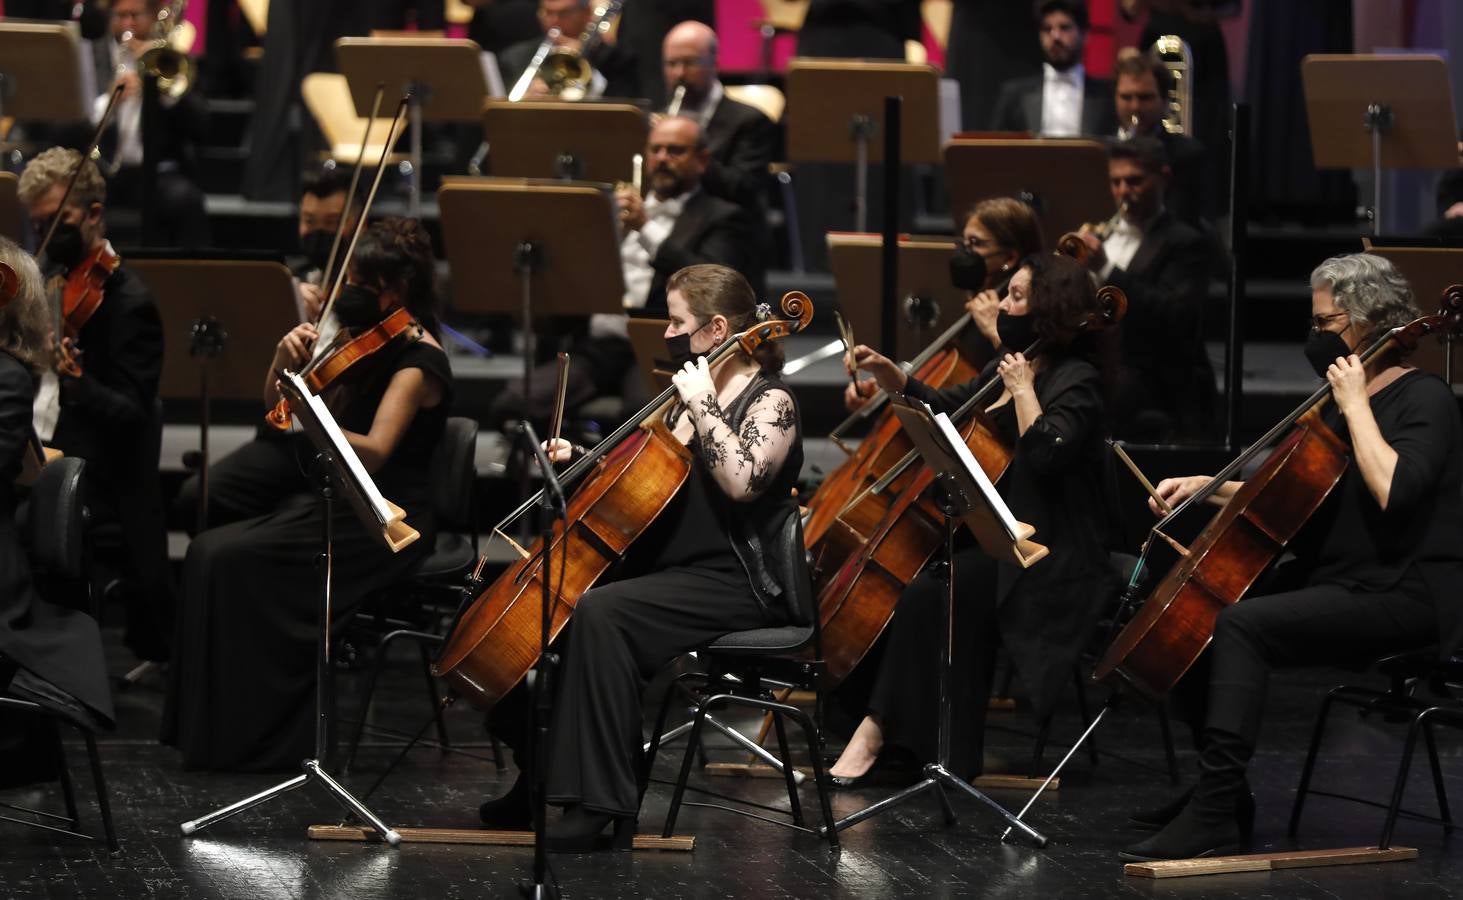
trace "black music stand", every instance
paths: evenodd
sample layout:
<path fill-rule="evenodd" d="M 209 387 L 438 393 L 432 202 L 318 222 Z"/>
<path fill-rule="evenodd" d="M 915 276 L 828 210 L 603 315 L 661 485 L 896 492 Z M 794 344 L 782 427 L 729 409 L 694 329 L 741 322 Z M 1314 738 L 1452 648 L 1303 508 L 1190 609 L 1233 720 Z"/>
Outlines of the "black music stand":
<path fill-rule="evenodd" d="M 1382 170 L 1402 168 L 1444 169 L 1458 166 L 1457 132 L 1447 65 L 1439 56 L 1427 55 L 1314 54 L 1306 56 L 1301 65 L 1311 143 L 1316 168 L 1370 169 L 1373 179 L 1373 234 L 1382 233 Z"/>
<path fill-rule="evenodd" d="M 408 213 L 411 218 L 421 218 L 422 130 L 423 121 L 468 122 L 477 121 L 489 92 L 488 62 L 484 61 L 482 50 L 474 41 L 463 39 L 400 36 L 375 38 L 346 37 L 336 40 L 336 53 L 341 72 L 346 76 L 358 116 L 371 116 L 377 87 L 384 84 L 386 97 L 409 96 L 409 152 L 412 168 Z"/>
<path fill-rule="evenodd" d="M 0 20 L 0 116 L 21 120 L 63 123 L 90 120 L 92 97 L 87 95 L 91 80 L 87 76 L 92 63 L 90 53 L 84 53 L 79 31 L 75 23 L 65 23 Z"/>
<path fill-rule="evenodd" d="M 939 163 L 939 72 L 930 65 L 871 60 L 792 59 L 786 71 L 787 115 L 787 160 L 792 163 L 855 163 L 855 231 L 867 231 L 868 165 L 883 162 L 884 98 L 902 97 L 904 125 L 899 140 L 901 164 Z"/>
<path fill-rule="evenodd" d="M 669 371 L 670 364 L 666 358 L 668 353 L 664 338 L 669 322 L 665 319 L 632 318 L 627 321 L 627 333 L 635 355 L 637 367 L 643 379 L 648 397 L 656 396 L 670 386 L 673 372 Z"/>
<path fill-rule="evenodd" d="M 649 118 L 642 108 L 628 102 L 494 101 L 485 103 L 482 119 L 492 175 L 503 177 L 557 179 L 612 183 L 633 180 L 633 157 L 644 152 L 649 132 Z"/>
<path fill-rule="evenodd" d="M 289 270 L 279 261 L 130 257 L 126 263 L 156 295 L 165 337 L 159 396 L 164 400 L 198 400 L 200 455 L 197 525 L 205 528 L 208 498 L 209 434 L 214 400 L 243 408 L 259 408 L 263 417 L 260 395 L 261 373 L 281 336 L 297 324 L 293 284 Z"/>
<path fill-rule="evenodd" d="M 420 535 L 405 522 L 405 512 L 382 496 L 322 400 L 311 393 L 297 374 L 282 370 L 279 383 L 293 413 L 318 451 L 311 469 L 322 500 L 322 553 L 320 557 L 320 624 L 316 665 L 316 723 L 314 756 L 302 762 L 303 773 L 291 779 L 179 826 L 185 837 L 219 821 L 313 781 L 323 786 L 342 806 L 362 819 L 390 846 L 400 845 L 401 837 L 324 770 L 322 760 L 327 750 L 330 681 L 334 502 L 343 494 L 368 532 L 379 536 L 383 544 L 394 554 L 415 541 Z"/>
<path fill-rule="evenodd" d="M 496 178 L 446 178 L 438 196 L 444 242 L 453 273 L 453 307 L 462 312 L 511 314 L 519 319 L 524 332 L 524 398 L 529 397 L 536 349 L 534 320 L 549 317 L 623 313 L 624 288 L 613 199 L 603 185 Z"/>
<path fill-rule="evenodd" d="M 925 461 L 936 473 L 944 518 L 944 571 L 947 590 L 941 641 L 938 740 L 938 761 L 924 765 L 922 781 L 833 823 L 841 831 L 926 791 L 935 791 L 947 824 L 953 824 L 955 816 L 945 790 L 949 787 L 976 801 L 1001 818 L 1038 847 L 1046 846 L 1047 839 L 979 790 L 949 770 L 950 686 L 953 646 L 953 613 L 956 602 L 953 563 L 953 544 L 957 519 L 970 529 L 984 553 L 1026 568 L 1045 557 L 1048 549 L 1029 540 L 1034 531 L 1031 526 L 1017 521 L 971 454 L 946 414 L 933 415 L 927 405 L 894 395 L 890 405 Z"/>
<path fill-rule="evenodd" d="M 953 214 L 961 218 L 980 199 L 997 196 L 1017 196 L 1036 210 L 1047 247 L 1053 247 L 1062 234 L 1110 217 L 1115 207 L 1108 184 L 1107 149 L 1101 142 L 1083 139 L 1032 139 L 986 138 L 966 135 L 957 137 L 945 146 L 944 157 Z M 954 226 L 958 233 L 964 221 L 957 221 Z"/>

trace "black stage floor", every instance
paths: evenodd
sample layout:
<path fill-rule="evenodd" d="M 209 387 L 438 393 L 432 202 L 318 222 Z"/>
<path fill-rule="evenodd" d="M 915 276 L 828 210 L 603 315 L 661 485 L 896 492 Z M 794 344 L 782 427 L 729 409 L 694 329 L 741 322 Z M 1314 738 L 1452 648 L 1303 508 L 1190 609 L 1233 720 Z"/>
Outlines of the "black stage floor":
<path fill-rule="evenodd" d="M 969 802 L 956 800 L 959 823 L 945 828 L 930 796 L 844 832 L 842 853 L 833 854 L 815 837 L 714 810 L 687 809 L 677 830 L 697 837 L 693 853 L 656 852 L 553 857 L 565 897 L 1188 897 L 1423 898 L 1463 896 L 1463 856 L 1437 825 L 1403 820 L 1394 843 L 1420 849 L 1416 862 L 1156 881 L 1125 877 L 1115 850 L 1140 836 L 1124 827 L 1128 810 L 1162 801 L 1169 790 L 1154 714 L 1136 702 L 1118 708 L 1099 729 L 1100 765 L 1077 759 L 1057 792 L 1037 802 L 1030 821 L 1052 839 L 1044 850 L 1000 844 L 998 823 Z M 152 741 L 162 702 L 156 689 L 136 688 L 118 695 L 121 730 L 101 745 L 124 853 L 114 860 L 103 848 L 0 822 L 0 896 L 62 898 L 164 897 L 209 898 L 509 898 L 531 869 L 531 850 L 495 847 L 316 843 L 305 839 L 307 825 L 330 822 L 339 809 L 320 788 L 306 788 L 184 839 L 177 824 L 287 778 L 182 772 L 174 752 Z M 1354 675 L 1316 671 L 1283 675 L 1273 686 L 1267 725 L 1251 775 L 1259 800 L 1257 842 L 1271 850 L 1374 845 L 1383 819 L 1380 810 L 1323 798 L 1311 799 L 1298 840 L 1286 839 L 1285 825 L 1317 701 L 1326 688 Z M 491 763 L 479 714 L 459 705 L 448 712 L 452 732 L 478 759 L 418 748 L 368 802 L 394 825 L 470 826 L 480 800 L 512 780 Z M 1345 713 L 1336 719 L 1315 785 L 1385 797 L 1400 750 L 1399 727 Z M 425 691 L 416 667 L 404 657 L 383 680 L 377 724 L 407 729 L 424 720 Z M 993 714 L 992 750 L 1012 759 L 1030 754 L 1031 718 L 1019 711 Z M 693 783 L 786 808 L 781 780 L 696 776 Z M 347 784 L 363 793 L 395 753 L 380 739 L 365 749 Z M 671 789 L 657 782 L 649 794 L 640 830 L 658 833 Z M 1463 773 L 1458 741 L 1446 732 L 1440 748 L 1450 788 L 1457 797 Z M 1434 812 L 1426 764 L 1420 759 L 1408 798 L 1413 809 Z M 835 813 L 847 814 L 890 790 L 879 786 L 835 796 Z M 36 805 L 60 804 L 57 791 L 33 789 L 0 793 L 0 800 Z M 1078 728 L 1071 701 L 1058 715 L 1055 741 L 1071 740 Z M 350 717 L 363 672 L 342 675 L 342 707 Z M 85 826 L 96 826 L 87 774 L 77 766 Z M 673 777 L 672 760 L 665 756 L 655 770 L 659 780 Z M 1019 807 L 1024 794 L 992 792 L 1001 803 Z M 739 755 L 711 744 L 712 757 L 734 761 Z M 807 787 L 803 803 L 816 820 L 816 798 Z M 111 634 L 115 672 L 127 668 Z M 73 764 L 85 758 L 80 742 L 67 748 Z M 1193 754 L 1180 751 L 1185 776 L 1193 770 Z"/>

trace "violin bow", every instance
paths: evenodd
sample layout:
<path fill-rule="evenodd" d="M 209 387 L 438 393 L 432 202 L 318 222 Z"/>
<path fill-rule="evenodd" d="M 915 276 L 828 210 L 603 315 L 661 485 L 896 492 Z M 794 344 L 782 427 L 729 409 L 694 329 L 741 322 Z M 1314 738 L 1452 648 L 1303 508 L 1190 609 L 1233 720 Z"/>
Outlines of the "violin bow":
<path fill-rule="evenodd" d="M 326 265 L 321 275 L 321 285 L 330 284 L 330 274 L 333 272 L 353 201 L 355 197 L 366 154 L 370 133 L 380 109 L 384 94 L 384 81 L 377 84 L 370 116 L 366 120 L 365 132 L 362 137 L 357 159 L 355 163 L 331 249 Z M 386 155 L 389 151 L 389 146 L 382 153 L 381 166 L 384 167 Z"/>
<path fill-rule="evenodd" d="M 41 259 L 53 238 L 59 223 L 61 214 L 73 194 L 84 164 L 96 150 L 104 133 L 110 122 L 118 101 L 123 91 L 123 86 L 119 84 L 114 87 L 107 104 L 87 146 L 72 169 L 60 202 L 44 236 L 35 253 L 35 258 Z"/>

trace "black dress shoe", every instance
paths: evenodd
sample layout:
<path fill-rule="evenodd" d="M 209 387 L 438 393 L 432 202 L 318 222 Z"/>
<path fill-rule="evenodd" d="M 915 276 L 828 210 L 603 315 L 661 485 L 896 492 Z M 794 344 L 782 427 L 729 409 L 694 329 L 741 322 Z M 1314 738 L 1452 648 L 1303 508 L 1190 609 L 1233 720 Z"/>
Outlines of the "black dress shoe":
<path fill-rule="evenodd" d="M 530 827 L 532 822 L 531 794 L 527 778 L 520 774 L 510 789 L 499 797 L 486 801 L 480 805 L 480 816 L 484 825 L 494 828 L 507 829 L 520 829 Z"/>
<path fill-rule="evenodd" d="M 1164 828 L 1148 838 L 1119 852 L 1120 858 L 1131 861 L 1171 860 L 1231 855 L 1242 852 L 1249 841 L 1241 837 L 1239 825 L 1234 815 L 1216 814 L 1202 810 L 1195 802 L 1189 802 Z"/>
<path fill-rule="evenodd" d="M 1196 787 L 1190 786 L 1159 807 L 1134 812 L 1129 819 L 1130 827 L 1143 831 L 1156 831 L 1166 826 L 1175 819 L 1188 803 Z M 1252 837 L 1255 814 L 1255 798 L 1247 785 L 1237 794 L 1234 816 L 1241 840 L 1248 843 Z"/>
<path fill-rule="evenodd" d="M 555 853 L 587 852 L 603 849 L 619 850 L 631 850 L 636 822 L 635 817 L 619 817 L 587 810 L 581 805 L 575 805 L 567 808 L 559 821 L 548 826 L 545 836 L 546 851 Z M 613 837 L 606 843 L 601 841 L 602 832 L 613 823 Z"/>

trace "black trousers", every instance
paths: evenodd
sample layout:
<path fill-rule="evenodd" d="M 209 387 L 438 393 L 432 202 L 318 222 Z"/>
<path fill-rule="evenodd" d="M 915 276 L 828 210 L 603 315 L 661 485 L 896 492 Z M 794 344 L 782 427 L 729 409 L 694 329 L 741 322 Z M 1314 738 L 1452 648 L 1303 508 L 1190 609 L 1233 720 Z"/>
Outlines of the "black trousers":
<path fill-rule="evenodd" d="M 267 433 L 262 429 L 255 438 L 209 465 L 207 526 L 211 528 L 267 514 L 274 511 L 288 496 L 309 489 L 307 471 L 315 452 L 300 434 Z M 186 522 L 190 534 L 194 531 L 200 480 L 197 474 L 189 477 L 180 489 L 173 506 L 175 516 Z"/>
<path fill-rule="evenodd" d="M 880 719 L 886 745 L 910 751 L 924 763 L 938 759 L 939 669 L 943 647 L 940 642 L 942 620 L 946 613 L 946 584 L 938 566 L 928 566 L 906 588 L 882 639 L 882 655 L 866 688 L 860 688 L 858 675 L 844 686 L 855 698 L 867 689 L 866 711 Z M 954 650 L 951 683 L 951 770 L 962 777 L 975 777 L 982 769 L 985 718 L 1000 637 L 995 600 L 996 563 L 975 546 L 955 550 Z"/>
<path fill-rule="evenodd" d="M 616 582 L 590 590 L 578 601 L 567 636 L 547 749 L 548 801 L 560 805 L 582 804 L 588 809 L 621 817 L 635 817 L 639 807 L 637 768 L 643 742 L 641 698 L 649 679 L 668 662 L 727 633 L 768 625 L 743 575 L 681 567 Z M 504 710 L 494 710 L 495 723 Z"/>

